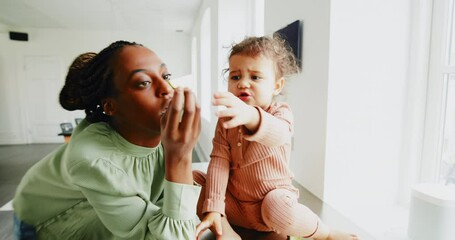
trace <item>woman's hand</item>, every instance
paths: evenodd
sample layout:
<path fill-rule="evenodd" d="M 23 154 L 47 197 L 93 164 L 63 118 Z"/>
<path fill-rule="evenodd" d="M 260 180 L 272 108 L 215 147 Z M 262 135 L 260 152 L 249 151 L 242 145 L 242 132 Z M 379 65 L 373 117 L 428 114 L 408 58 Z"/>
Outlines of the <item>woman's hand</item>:
<path fill-rule="evenodd" d="M 192 170 L 191 166 L 192 160 L 192 151 L 198 139 L 201 129 L 200 107 L 197 102 L 194 94 L 188 89 L 176 88 L 172 99 L 166 112 L 161 119 L 161 140 L 164 148 L 165 162 L 165 167 L 166 171 L 165 175 L 167 180 L 172 182 L 189 184 L 193 184 Z"/>

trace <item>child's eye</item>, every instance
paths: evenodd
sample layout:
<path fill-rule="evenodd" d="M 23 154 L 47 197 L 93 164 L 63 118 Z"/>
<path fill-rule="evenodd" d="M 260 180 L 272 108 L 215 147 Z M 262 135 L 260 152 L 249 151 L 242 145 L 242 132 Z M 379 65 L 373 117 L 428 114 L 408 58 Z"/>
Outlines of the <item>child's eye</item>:
<path fill-rule="evenodd" d="M 230 79 L 233 80 L 240 80 L 240 76 L 231 76 Z"/>
<path fill-rule="evenodd" d="M 169 72 L 168 74 L 164 74 L 162 77 L 163 79 L 169 81 L 171 79 L 171 75 Z"/>
<path fill-rule="evenodd" d="M 263 78 L 260 76 L 253 75 L 252 74 L 251 79 L 255 80 L 259 80 Z"/>

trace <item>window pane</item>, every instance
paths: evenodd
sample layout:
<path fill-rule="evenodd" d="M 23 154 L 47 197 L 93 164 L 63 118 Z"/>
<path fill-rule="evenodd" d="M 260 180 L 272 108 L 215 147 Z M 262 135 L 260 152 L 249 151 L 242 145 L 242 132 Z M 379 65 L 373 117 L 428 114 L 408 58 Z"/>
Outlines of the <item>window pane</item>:
<path fill-rule="evenodd" d="M 201 87 L 201 99 L 200 97 L 201 105 L 201 115 L 206 121 L 211 122 L 211 100 L 212 96 L 211 91 L 211 54 L 211 24 L 210 20 L 211 16 L 210 8 L 206 9 L 201 22 L 201 30 L 200 49 L 201 63 L 200 67 Z"/>
<path fill-rule="evenodd" d="M 446 183 L 455 184 L 455 74 L 444 74 L 445 82 L 447 87 L 446 104 L 444 123 L 442 147 L 441 162 L 441 169 L 440 180 L 442 183 Z"/>
<path fill-rule="evenodd" d="M 448 38 L 447 45 L 447 57 L 448 65 L 451 66 L 455 66 L 455 34 L 454 13 L 454 0 L 451 0 L 449 4 L 448 23 L 447 33 Z"/>

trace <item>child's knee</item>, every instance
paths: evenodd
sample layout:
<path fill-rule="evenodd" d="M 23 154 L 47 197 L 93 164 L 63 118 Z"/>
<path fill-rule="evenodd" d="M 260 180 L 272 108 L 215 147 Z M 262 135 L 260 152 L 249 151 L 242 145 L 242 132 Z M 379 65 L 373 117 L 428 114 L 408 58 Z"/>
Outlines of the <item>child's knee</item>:
<path fill-rule="evenodd" d="M 294 216 L 295 206 L 297 204 L 297 196 L 292 192 L 288 190 L 284 189 L 277 189 L 268 193 L 263 200 L 261 207 L 261 212 L 264 223 L 268 226 L 274 229 L 281 231 L 286 230 L 287 226 L 291 226 L 294 224 L 295 220 Z"/>
<path fill-rule="evenodd" d="M 292 209 L 293 207 L 297 202 L 297 197 L 295 193 L 290 191 L 286 189 L 275 189 L 266 194 L 266 195 L 263 200 L 262 207 L 262 208 L 266 207 L 271 207 L 276 208 L 278 204 L 280 209 L 286 210 L 287 209 Z"/>

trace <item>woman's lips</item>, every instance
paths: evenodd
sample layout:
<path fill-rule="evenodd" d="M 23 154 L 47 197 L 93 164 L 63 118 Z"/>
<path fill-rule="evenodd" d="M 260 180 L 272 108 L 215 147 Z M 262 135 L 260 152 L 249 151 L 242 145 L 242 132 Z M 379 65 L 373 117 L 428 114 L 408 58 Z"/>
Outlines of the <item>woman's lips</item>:
<path fill-rule="evenodd" d="M 165 101 L 163 101 L 159 115 L 160 115 L 160 117 L 164 115 L 167 111 L 170 103 L 171 102 L 171 98 L 166 99 Z"/>

